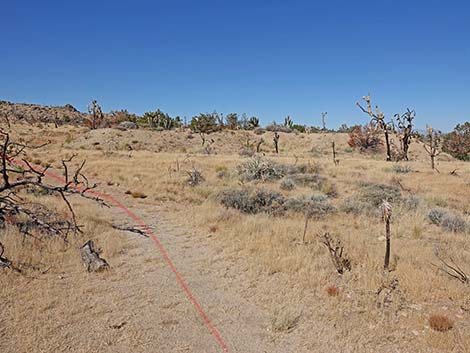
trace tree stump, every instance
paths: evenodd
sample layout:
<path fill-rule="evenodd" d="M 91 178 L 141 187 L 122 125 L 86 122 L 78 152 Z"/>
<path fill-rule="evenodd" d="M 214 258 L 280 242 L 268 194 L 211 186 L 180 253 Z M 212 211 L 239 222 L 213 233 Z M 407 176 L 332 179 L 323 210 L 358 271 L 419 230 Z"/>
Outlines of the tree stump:
<path fill-rule="evenodd" d="M 80 252 L 82 259 L 88 272 L 97 272 L 102 271 L 109 268 L 108 263 L 104 259 L 100 257 L 98 252 L 94 248 L 94 244 L 92 240 L 89 240 L 81 247 Z"/>
<path fill-rule="evenodd" d="M 0 268 L 9 268 L 11 264 L 11 262 L 5 257 L 3 257 L 4 249 L 3 245 L 4 244 L 0 243 Z"/>

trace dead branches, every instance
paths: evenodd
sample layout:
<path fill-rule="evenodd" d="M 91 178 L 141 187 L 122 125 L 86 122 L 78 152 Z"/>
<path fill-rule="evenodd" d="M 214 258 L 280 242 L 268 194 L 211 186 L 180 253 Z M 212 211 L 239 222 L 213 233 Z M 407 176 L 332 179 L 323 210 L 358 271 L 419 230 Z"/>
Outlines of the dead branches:
<path fill-rule="evenodd" d="M 444 260 L 439 254 L 438 251 L 435 251 L 435 254 L 438 259 L 441 263 L 441 265 L 438 265 L 431 263 L 434 266 L 451 277 L 456 279 L 463 283 L 470 283 L 470 279 L 468 276 L 450 256 L 448 261 Z"/>
<path fill-rule="evenodd" d="M 103 200 L 90 194 L 89 191 L 97 186 L 96 184 L 91 185 L 82 171 L 85 164 L 85 160 L 75 168 L 71 168 L 71 163 L 75 155 L 67 159 L 61 161 L 61 169 L 63 173 L 63 179 L 62 184 L 52 184 L 45 180 L 49 174 L 50 164 L 44 168 L 36 167 L 26 159 L 25 150 L 42 148 L 45 144 L 36 147 L 32 144 L 13 142 L 8 129 L 0 126 L 0 224 L 7 221 L 17 228 L 22 234 L 38 239 L 43 235 L 52 236 L 67 241 L 70 234 L 77 235 L 81 230 L 68 196 L 75 195 L 98 202 L 102 205 L 106 205 Z M 40 194 L 56 195 L 66 205 L 69 215 L 62 215 L 40 204 L 33 203 L 24 197 L 24 192 L 32 192 Z M 11 262 L 2 257 L 2 267 Z M 3 245 L 0 251 L 3 255 Z"/>
<path fill-rule="evenodd" d="M 343 255 L 343 248 L 341 241 L 337 240 L 333 240 L 329 233 L 327 232 L 322 235 L 318 235 L 321 241 L 327 248 L 334 266 L 339 274 L 343 274 L 346 270 L 351 271 L 351 264 L 350 260 Z"/>
<path fill-rule="evenodd" d="M 149 236 L 146 232 L 138 227 L 134 226 L 122 226 L 114 224 L 111 224 L 111 226 L 115 229 L 119 230 L 124 231 L 135 233 L 148 238 Z"/>

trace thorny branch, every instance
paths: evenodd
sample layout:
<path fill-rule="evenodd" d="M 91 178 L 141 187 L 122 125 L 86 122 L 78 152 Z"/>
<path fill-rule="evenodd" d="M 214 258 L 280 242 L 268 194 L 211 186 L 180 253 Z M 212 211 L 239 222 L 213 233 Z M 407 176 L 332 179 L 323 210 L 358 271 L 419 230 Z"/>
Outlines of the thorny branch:
<path fill-rule="evenodd" d="M 51 165 L 42 168 L 36 167 L 27 160 L 25 151 L 43 147 L 49 143 L 34 145 L 27 143 L 19 143 L 12 140 L 8 128 L 0 127 L 1 172 L 0 183 L 0 227 L 8 222 L 16 226 L 23 234 L 36 237 L 31 230 L 36 229 L 44 234 L 59 237 L 66 242 L 70 233 L 75 235 L 82 231 L 77 222 L 77 218 L 68 196 L 75 195 L 98 202 L 101 206 L 107 206 L 103 200 L 89 192 L 96 187 L 96 184 L 91 185 L 86 177 L 82 172 L 85 162 L 84 160 L 75 170 L 70 171 L 70 164 L 76 155 L 61 161 L 64 181 L 60 186 L 49 183 L 44 180 L 47 175 Z M 37 192 L 59 196 L 65 204 L 69 213 L 69 217 L 61 217 L 43 206 L 39 207 L 24 200 L 20 195 L 23 191 Z M 4 252 L 4 246 L 0 243 L 0 267 L 10 267 L 11 262 L 2 256 Z"/>

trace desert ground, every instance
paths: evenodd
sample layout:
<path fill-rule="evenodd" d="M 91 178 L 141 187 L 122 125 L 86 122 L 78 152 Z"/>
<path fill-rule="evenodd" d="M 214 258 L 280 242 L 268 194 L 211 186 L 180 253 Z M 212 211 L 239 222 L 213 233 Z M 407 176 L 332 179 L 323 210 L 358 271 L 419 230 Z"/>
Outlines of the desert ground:
<path fill-rule="evenodd" d="M 457 265 L 470 276 L 470 164 L 441 153 L 437 158 L 438 172 L 430 168 L 429 158 L 420 141 L 412 141 L 409 162 L 385 162 L 384 153 L 362 153 L 349 147 L 347 133 L 279 133 L 279 154 L 274 153 L 272 132 L 222 131 L 209 134 L 210 149 L 189 128 L 169 131 L 94 129 L 77 126 L 14 122 L 9 130 L 13 139 L 39 144 L 50 141 L 44 148 L 26 151 L 29 163 L 60 173 L 60 160 L 76 155 L 71 164 L 78 166 L 86 159 L 83 171 L 91 182 L 98 184 L 96 191 L 112 195 L 137 215 L 155 234 L 188 287 L 231 352 L 470 352 L 470 285 L 447 274 L 440 258 Z M 23 271 L 0 270 L 0 352 L 224 352 L 221 344 L 185 292 L 152 238 L 113 227 L 134 227 L 136 222 L 114 205 L 106 207 L 74 195 L 70 198 L 83 232 L 65 242 L 54 238 L 37 239 L 23 234 L 7 223 L 0 233 L 6 256 Z M 80 245 L 92 238 L 110 268 L 100 273 L 86 272 L 79 254 Z M 391 194 L 391 269 L 384 272 L 385 226 L 377 203 L 381 198 Z M 339 274 L 323 241 L 326 232 L 335 241 L 339 240 L 350 266 Z M 68 211 L 58 196 L 29 193 L 23 196 L 28 203 L 40 202 L 63 214 Z M 283 175 L 256 178 L 246 170 L 262 163 L 282 166 Z M 261 190 L 274 195 L 275 201 L 267 205 L 256 201 L 249 211 L 235 205 Z M 315 194 L 322 211 L 307 220 L 300 204 Z M 458 224 L 431 222 L 429 212 L 439 209 Z M 437 330 L 433 319 L 447 320 L 448 326 Z M 334 164 L 330 146 L 334 140 L 339 164 Z M 260 152 L 246 152 L 263 137 Z M 197 171 L 202 177 L 192 184 L 188 178 Z"/>

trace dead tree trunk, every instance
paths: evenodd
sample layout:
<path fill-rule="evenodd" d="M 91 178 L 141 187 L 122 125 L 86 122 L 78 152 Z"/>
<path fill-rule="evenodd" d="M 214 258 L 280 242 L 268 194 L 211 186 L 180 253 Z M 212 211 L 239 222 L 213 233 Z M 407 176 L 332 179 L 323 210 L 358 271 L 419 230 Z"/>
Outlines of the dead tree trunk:
<path fill-rule="evenodd" d="M 385 222 L 386 226 L 386 249 L 384 263 L 384 269 L 387 270 L 389 269 L 390 257 L 390 250 L 391 246 L 390 241 L 391 236 L 390 225 L 390 221 L 392 213 L 392 208 L 391 204 L 384 200 L 381 207 L 382 209 L 382 217 Z"/>
<path fill-rule="evenodd" d="M 275 153 L 277 154 L 279 153 L 278 146 L 280 136 L 279 135 L 276 131 L 274 134 L 273 143 L 274 141 Z"/>
<path fill-rule="evenodd" d="M 387 155 L 386 160 L 388 161 L 392 161 L 391 150 L 389 136 L 388 131 L 386 126 L 384 129 L 385 140 L 386 142 L 386 151 Z"/>
<path fill-rule="evenodd" d="M 332 141 L 332 149 L 333 161 L 335 165 L 335 166 L 339 165 L 339 160 L 336 159 L 336 156 L 335 143 L 336 142 Z"/>
<path fill-rule="evenodd" d="M 3 257 L 4 249 L 3 245 L 0 242 L 0 268 L 10 268 L 11 262 L 5 257 Z"/>
<path fill-rule="evenodd" d="M 110 268 L 107 262 L 99 256 L 99 252 L 94 249 L 94 244 L 92 240 L 89 240 L 81 247 L 80 252 L 82 259 L 86 267 L 88 272 L 98 272 Z"/>
<path fill-rule="evenodd" d="M 206 140 L 205 135 L 203 132 L 200 132 L 201 143 L 203 147 L 204 145 Z"/>
<path fill-rule="evenodd" d="M 262 137 L 258 142 L 256 148 L 256 152 L 259 153 L 261 148 L 261 145 L 264 143 L 264 139 Z"/>

